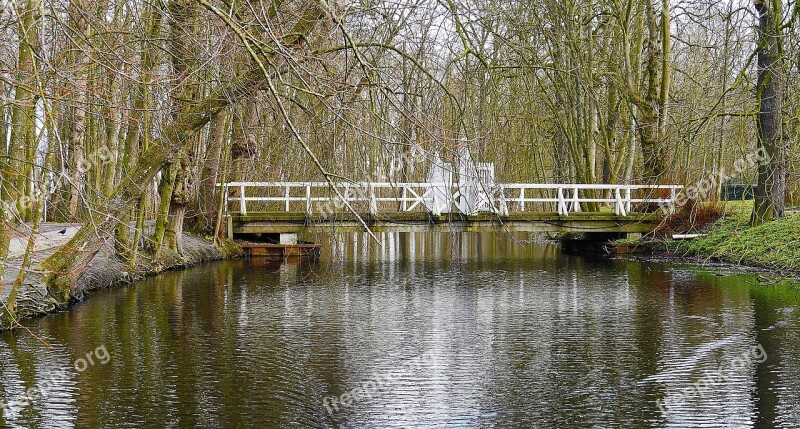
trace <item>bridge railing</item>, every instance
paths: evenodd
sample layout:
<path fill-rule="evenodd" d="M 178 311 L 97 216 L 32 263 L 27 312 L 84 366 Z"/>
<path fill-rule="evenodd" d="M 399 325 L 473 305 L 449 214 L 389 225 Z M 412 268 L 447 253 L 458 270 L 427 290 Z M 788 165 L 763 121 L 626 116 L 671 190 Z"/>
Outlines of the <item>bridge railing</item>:
<path fill-rule="evenodd" d="M 620 185 L 598 184 L 500 184 L 468 190 L 456 183 L 360 183 L 345 182 L 335 183 L 336 191 L 326 182 L 232 182 L 218 185 L 224 188 L 224 209 L 245 215 L 253 209 L 254 203 L 271 211 L 318 213 L 327 216 L 351 209 L 376 215 L 381 212 L 404 212 L 423 211 L 438 215 L 451 212 L 459 212 L 470 215 L 485 213 L 507 215 L 511 212 L 546 211 L 551 207 L 560 215 L 565 216 L 585 210 L 586 205 L 591 203 L 613 207 L 615 214 L 622 216 L 630 215 L 636 204 L 657 205 L 673 211 L 678 193 L 683 187 L 679 185 Z"/>
<path fill-rule="evenodd" d="M 245 215 L 249 212 L 248 203 L 259 203 L 265 206 L 287 212 L 297 211 L 327 215 L 348 210 L 348 206 L 354 210 L 376 214 L 382 211 L 406 212 L 419 211 L 428 211 L 437 215 L 447 211 L 452 205 L 452 185 L 441 183 L 431 183 L 345 182 L 337 183 L 335 192 L 327 182 L 234 182 L 217 185 L 225 188 L 224 194 L 226 211 L 230 209 L 231 202 L 241 215 Z"/>
<path fill-rule="evenodd" d="M 570 213 L 581 212 L 587 203 L 594 203 L 612 206 L 617 215 L 626 216 L 632 212 L 632 204 L 638 204 L 657 205 L 673 212 L 678 194 L 684 187 L 680 185 L 620 185 L 598 184 L 499 184 L 498 200 L 500 212 L 506 215 L 512 206 L 519 211 L 525 212 L 528 206 L 534 203 L 546 203 L 555 204 L 557 214 L 566 216 Z"/>

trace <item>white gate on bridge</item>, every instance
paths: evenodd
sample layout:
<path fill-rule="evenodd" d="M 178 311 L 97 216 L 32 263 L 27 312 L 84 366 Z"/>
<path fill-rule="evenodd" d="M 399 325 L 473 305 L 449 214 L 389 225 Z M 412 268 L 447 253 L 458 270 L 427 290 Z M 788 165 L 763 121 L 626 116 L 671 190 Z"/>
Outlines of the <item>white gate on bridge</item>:
<path fill-rule="evenodd" d="M 453 205 L 452 197 L 453 197 L 451 190 L 453 186 L 452 176 L 453 172 L 452 164 L 443 162 L 438 153 L 435 153 L 432 160 L 432 164 L 427 176 L 427 183 L 433 184 L 430 189 L 431 199 L 424 199 L 424 205 L 430 213 L 435 213 L 446 214 L 451 212 L 451 208 Z"/>

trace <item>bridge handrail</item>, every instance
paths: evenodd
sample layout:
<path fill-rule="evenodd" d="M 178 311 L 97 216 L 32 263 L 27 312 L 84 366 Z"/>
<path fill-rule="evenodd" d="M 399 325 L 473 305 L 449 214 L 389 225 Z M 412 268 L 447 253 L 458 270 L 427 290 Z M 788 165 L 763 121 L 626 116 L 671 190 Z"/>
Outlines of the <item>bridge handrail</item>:
<path fill-rule="evenodd" d="M 249 187 L 306 187 L 306 186 L 327 188 L 330 186 L 328 182 L 229 182 L 227 183 L 218 183 L 217 186 L 238 187 L 242 186 Z M 386 188 L 391 187 L 393 188 L 405 186 L 425 187 L 446 185 L 457 186 L 457 183 L 449 184 L 442 182 L 434 182 L 432 183 L 426 182 L 348 182 L 342 182 L 333 183 L 337 186 L 343 186 L 347 185 L 354 186 L 369 186 Z"/>
<path fill-rule="evenodd" d="M 577 184 L 537 184 L 511 183 L 507 184 L 497 184 L 478 190 L 478 198 L 469 209 L 476 213 L 480 211 L 508 215 L 508 204 L 516 204 L 518 210 L 525 211 L 527 203 L 556 203 L 558 215 L 568 216 L 572 212 L 581 212 L 581 203 L 604 203 L 613 205 L 617 215 L 626 216 L 631 213 L 631 203 L 645 203 L 658 204 L 674 210 L 678 191 L 684 187 L 680 185 Z M 401 211 L 411 211 L 421 205 L 436 215 L 449 211 L 455 206 L 464 207 L 460 202 L 462 197 L 459 183 L 397 182 L 338 182 L 333 185 L 344 192 L 344 203 L 369 202 L 371 214 L 377 214 L 378 203 L 399 203 Z M 216 185 L 224 188 L 224 205 L 226 212 L 230 201 L 239 201 L 239 214 L 247 215 L 247 202 L 284 202 L 284 211 L 289 212 L 291 202 L 306 202 L 306 213 L 313 213 L 313 203 L 342 201 L 339 197 L 313 196 L 312 189 L 330 188 L 329 182 L 229 182 Z M 283 196 L 277 197 L 246 196 L 246 188 L 278 188 L 284 191 Z M 669 198 L 632 198 L 632 192 L 638 190 L 670 190 Z M 547 190 L 556 191 L 556 197 L 526 197 L 525 190 Z M 580 191 L 609 191 L 613 194 L 608 198 L 581 196 Z M 401 190 L 403 195 L 387 197 L 378 195 L 375 191 L 381 189 Z M 305 195 L 299 196 L 290 193 L 293 188 L 305 188 Z M 230 188 L 238 189 L 241 196 L 229 196 Z M 357 192 L 354 196 L 348 193 L 354 189 L 366 189 L 369 193 Z M 514 197 L 506 195 L 510 191 L 518 191 L 520 196 Z"/>
<path fill-rule="evenodd" d="M 584 190 L 603 190 L 626 189 L 636 190 L 641 189 L 682 189 L 683 185 L 636 185 L 614 184 L 532 184 L 510 183 L 508 184 L 499 184 L 496 186 L 503 188 L 515 188 L 538 189 L 573 188 Z"/>
<path fill-rule="evenodd" d="M 633 190 L 644 189 L 682 189 L 684 185 L 648 185 L 604 184 L 565 184 L 561 183 L 545 184 L 502 183 L 494 186 L 505 188 L 551 189 L 562 188 L 577 188 L 583 190 L 589 189 L 594 190 L 633 189 Z M 319 187 L 329 187 L 329 182 L 229 182 L 216 184 L 217 187 L 225 186 L 230 187 L 237 187 L 241 186 L 252 187 L 302 187 L 306 186 Z M 360 186 L 391 187 L 416 186 L 421 187 L 432 186 L 449 185 L 452 187 L 457 187 L 458 183 L 432 182 L 348 182 L 344 181 L 335 183 L 336 186 L 352 185 Z"/>

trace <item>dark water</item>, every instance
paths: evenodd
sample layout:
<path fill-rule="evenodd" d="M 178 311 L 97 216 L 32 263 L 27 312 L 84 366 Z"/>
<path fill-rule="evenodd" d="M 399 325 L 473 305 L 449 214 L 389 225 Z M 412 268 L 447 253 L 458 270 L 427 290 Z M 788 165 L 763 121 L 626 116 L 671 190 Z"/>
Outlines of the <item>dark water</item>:
<path fill-rule="evenodd" d="M 556 244 L 518 245 L 510 237 L 487 235 L 387 235 L 382 250 L 370 245 L 363 236 L 348 236 L 317 263 L 277 264 L 262 261 L 217 263 L 153 278 L 133 287 L 101 292 L 69 312 L 27 323 L 40 340 L 25 331 L 0 336 L 0 398 L 6 404 L 0 426 L 44 428 L 230 427 L 277 428 L 294 427 L 396 428 L 631 427 L 800 427 L 800 334 L 797 290 L 791 288 L 754 286 L 752 275 L 720 276 L 686 267 L 562 255 Z M 42 391 L 26 395 L 26 389 L 37 387 Z"/>

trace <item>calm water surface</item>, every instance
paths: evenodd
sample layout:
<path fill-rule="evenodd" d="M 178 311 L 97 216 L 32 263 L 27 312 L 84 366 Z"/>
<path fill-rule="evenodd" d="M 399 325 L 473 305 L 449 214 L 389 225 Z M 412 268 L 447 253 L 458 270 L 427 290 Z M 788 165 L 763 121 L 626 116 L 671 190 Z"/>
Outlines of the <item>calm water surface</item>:
<path fill-rule="evenodd" d="M 346 236 L 331 245 L 318 263 L 224 262 L 155 277 L 132 287 L 100 292 L 71 311 L 27 323 L 40 340 L 25 331 L 0 336 L 0 427 L 62 428 L 217 428 L 491 428 L 800 427 L 800 336 L 797 292 L 792 288 L 754 286 L 752 276 L 705 273 L 689 267 L 564 255 L 556 244 L 519 245 L 509 236 L 386 234 L 383 249 L 370 244 L 363 235 Z"/>

